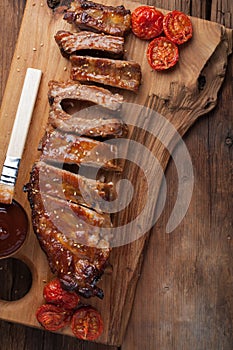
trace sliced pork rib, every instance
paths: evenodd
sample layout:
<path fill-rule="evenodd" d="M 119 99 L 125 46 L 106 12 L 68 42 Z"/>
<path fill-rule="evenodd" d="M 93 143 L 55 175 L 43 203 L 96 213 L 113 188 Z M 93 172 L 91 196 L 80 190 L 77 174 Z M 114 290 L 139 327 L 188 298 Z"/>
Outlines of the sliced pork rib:
<path fill-rule="evenodd" d="M 53 127 L 58 128 L 66 132 L 77 133 L 75 134 L 92 137 L 124 137 L 127 133 L 128 130 L 126 125 L 122 121 L 122 120 L 111 115 L 111 111 L 116 111 L 120 110 L 124 98 L 118 94 L 113 94 L 108 90 L 100 87 L 83 85 L 78 82 L 76 83 L 72 81 L 64 82 L 49 81 L 49 91 L 48 95 L 51 107 L 49 118 L 49 122 Z M 88 101 L 97 105 L 83 109 L 74 115 L 69 114 L 63 109 L 62 104 L 64 100 Z"/>
<path fill-rule="evenodd" d="M 123 36 L 130 30 L 131 24 L 131 15 L 130 10 L 126 10 L 123 6 L 116 6 L 118 7 L 108 6 L 104 5 L 90 1 L 82 0 L 76 0 L 71 3 L 71 7 L 64 16 L 64 18 L 68 23 L 77 25 L 78 28 L 83 30 L 84 29 L 112 35 L 117 36 Z"/>
<path fill-rule="evenodd" d="M 65 170 L 45 163 L 41 161 L 34 164 L 31 174 L 31 186 L 35 190 L 42 189 L 48 195 L 73 202 L 74 203 L 83 205 L 93 209 L 98 212 L 102 213 L 101 199 L 108 202 L 116 198 L 116 193 L 112 183 L 105 183 L 87 178 L 78 174 L 75 174 Z"/>
<path fill-rule="evenodd" d="M 84 31 L 73 33 L 67 31 L 61 30 L 56 33 L 55 38 L 56 42 L 58 45 L 63 56 L 68 57 L 72 54 L 86 55 L 89 54 L 93 56 L 105 57 L 118 58 L 122 57 L 124 52 L 124 38 L 108 35 L 103 34 Z"/>
<path fill-rule="evenodd" d="M 104 170 L 122 171 L 119 165 L 113 160 L 117 158 L 117 150 L 115 146 L 89 138 L 81 137 L 74 135 L 60 132 L 56 130 L 55 131 L 48 133 L 46 137 L 42 140 L 42 151 L 41 160 L 48 161 L 55 163 L 64 164 L 71 164 L 91 166 L 106 169 Z"/>
<path fill-rule="evenodd" d="M 138 91 L 141 81 L 141 68 L 139 64 L 132 61 L 116 60 L 104 58 L 97 58 L 86 56 L 85 57 L 81 56 L 72 55 L 70 58 L 72 64 L 71 79 L 76 80 L 82 82 L 94 82 L 102 84 L 120 88 L 125 89 L 136 92 Z"/>
<path fill-rule="evenodd" d="M 42 248 L 46 254 L 52 272 L 56 274 L 63 284 L 66 289 L 75 291 L 85 297 L 97 296 L 103 298 L 103 291 L 95 285 L 103 273 L 108 261 L 110 251 L 108 241 L 110 237 L 100 230 L 105 227 L 110 230 L 111 224 L 109 215 L 105 214 L 101 214 L 80 205 L 69 202 L 47 194 L 41 189 L 39 180 L 35 178 L 39 174 L 35 172 L 31 175 L 30 183 L 26 185 L 26 188 L 32 212 L 32 222 L 34 231 Z"/>
<path fill-rule="evenodd" d="M 112 94 L 109 90 L 95 86 L 86 85 L 80 84 L 77 80 L 76 82 L 72 81 L 60 82 L 52 80 L 53 81 L 49 81 L 48 87 L 49 87 L 48 97 L 51 105 L 56 105 L 60 104 L 62 100 L 67 99 L 72 99 L 80 101 L 88 101 L 114 111 L 120 110 L 123 102 L 123 97 L 118 94 Z"/>

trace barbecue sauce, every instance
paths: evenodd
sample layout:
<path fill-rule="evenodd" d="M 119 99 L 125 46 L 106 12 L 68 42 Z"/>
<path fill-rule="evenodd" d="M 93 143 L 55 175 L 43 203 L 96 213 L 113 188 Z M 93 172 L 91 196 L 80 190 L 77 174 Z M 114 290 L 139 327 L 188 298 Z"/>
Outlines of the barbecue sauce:
<path fill-rule="evenodd" d="M 25 240 L 27 234 L 28 226 L 28 219 L 26 214 L 23 208 L 14 200 L 10 205 L 0 203 L 0 258 L 6 257 L 12 254 L 18 250 Z"/>

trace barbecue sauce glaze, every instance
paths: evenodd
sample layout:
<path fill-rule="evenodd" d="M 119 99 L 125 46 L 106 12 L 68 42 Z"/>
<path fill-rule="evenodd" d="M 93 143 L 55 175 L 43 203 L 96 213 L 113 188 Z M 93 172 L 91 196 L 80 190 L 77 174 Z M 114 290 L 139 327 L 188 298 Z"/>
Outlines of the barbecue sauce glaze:
<path fill-rule="evenodd" d="M 25 240 L 27 234 L 28 226 L 28 219 L 26 214 L 22 207 L 14 200 L 10 205 L 0 203 L 0 258 L 6 257 L 12 254 L 18 250 Z"/>

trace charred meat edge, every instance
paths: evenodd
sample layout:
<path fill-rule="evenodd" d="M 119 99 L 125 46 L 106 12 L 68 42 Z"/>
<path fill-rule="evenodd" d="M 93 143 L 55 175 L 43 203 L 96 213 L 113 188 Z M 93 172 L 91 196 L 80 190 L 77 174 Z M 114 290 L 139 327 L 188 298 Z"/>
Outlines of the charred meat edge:
<path fill-rule="evenodd" d="M 88 56 L 85 57 L 81 56 L 72 55 L 70 58 L 72 64 L 71 79 L 76 80 L 82 82 L 94 82 L 102 84 L 120 88 L 132 91 L 137 92 L 141 83 L 141 68 L 139 64 L 133 61 L 115 60 L 104 58 L 96 58 Z"/>
<path fill-rule="evenodd" d="M 117 36 L 123 36 L 129 32 L 131 27 L 131 14 L 130 10 L 126 10 L 123 5 L 114 7 L 101 4 L 90 1 L 81 0 L 71 2 L 71 6 L 64 15 L 64 19 L 71 24 L 75 24 L 79 29 L 84 30 L 90 30 L 98 32 L 112 35 Z"/>
<path fill-rule="evenodd" d="M 116 58 L 121 58 L 124 53 L 124 38 L 108 35 L 103 34 L 84 31 L 73 33 L 63 30 L 59 30 L 54 37 L 60 49 L 62 55 L 67 58 L 72 54 L 76 54 L 83 55 L 91 54 L 93 56 L 105 57 Z"/>

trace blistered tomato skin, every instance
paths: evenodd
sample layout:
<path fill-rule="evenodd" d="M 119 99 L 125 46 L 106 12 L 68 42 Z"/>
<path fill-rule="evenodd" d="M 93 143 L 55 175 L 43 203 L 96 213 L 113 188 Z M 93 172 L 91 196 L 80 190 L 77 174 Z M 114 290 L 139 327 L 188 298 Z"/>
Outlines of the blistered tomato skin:
<path fill-rule="evenodd" d="M 44 298 L 47 303 L 51 303 L 64 308 L 65 309 L 70 310 L 76 308 L 80 300 L 79 296 L 74 292 L 69 292 L 62 289 L 60 281 L 58 278 L 55 278 L 47 284 L 46 284 L 44 288 L 43 293 Z"/>
<path fill-rule="evenodd" d="M 148 46 L 147 54 L 147 58 L 150 65 L 154 70 L 160 71 L 168 69 L 174 66 L 178 61 L 179 57 L 179 53 L 177 45 L 168 39 L 164 37 L 158 37 L 160 38 L 155 38 Z"/>
<path fill-rule="evenodd" d="M 61 330 L 62 329 L 70 323 L 72 315 L 71 311 L 64 310 L 64 309 L 55 305 L 49 304 L 44 304 L 37 309 L 36 316 L 38 321 L 46 330 L 53 331 Z"/>
<path fill-rule="evenodd" d="M 164 17 L 163 22 L 163 29 L 165 34 L 167 38 L 178 45 L 180 45 L 186 42 L 192 38 L 193 30 L 191 21 L 189 17 L 185 14 L 179 11 L 175 10 L 171 12 L 170 12 Z"/>
<path fill-rule="evenodd" d="M 163 23 L 164 15 L 154 7 L 150 6 L 140 6 L 133 11 L 132 16 L 132 30 L 135 35 L 141 39 L 148 40 L 152 39 L 160 35 L 163 31 Z"/>
<path fill-rule="evenodd" d="M 101 317 L 101 316 L 97 310 L 90 306 L 82 306 L 75 312 L 72 318 L 71 324 L 71 328 L 73 333 L 76 337 L 80 339 L 92 341 L 97 339 L 102 333 L 103 331 L 103 321 Z"/>

